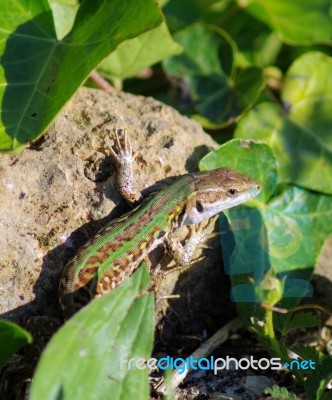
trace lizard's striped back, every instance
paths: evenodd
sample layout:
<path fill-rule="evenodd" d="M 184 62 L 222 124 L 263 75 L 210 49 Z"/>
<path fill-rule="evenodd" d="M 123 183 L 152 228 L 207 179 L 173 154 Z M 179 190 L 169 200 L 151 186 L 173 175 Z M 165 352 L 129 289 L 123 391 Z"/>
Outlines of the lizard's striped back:
<path fill-rule="evenodd" d="M 172 229 L 177 226 L 179 216 L 183 212 L 188 200 L 188 195 L 193 195 L 195 188 L 194 181 L 191 175 L 186 175 L 175 181 L 166 188 L 151 195 L 136 208 L 123 216 L 111 222 L 103 228 L 83 246 L 79 250 L 75 256 L 66 265 L 60 282 L 59 295 L 61 307 L 65 317 L 69 317 L 94 297 L 110 291 L 119 284 L 135 270 L 146 256 L 157 246 L 161 243 Z"/>

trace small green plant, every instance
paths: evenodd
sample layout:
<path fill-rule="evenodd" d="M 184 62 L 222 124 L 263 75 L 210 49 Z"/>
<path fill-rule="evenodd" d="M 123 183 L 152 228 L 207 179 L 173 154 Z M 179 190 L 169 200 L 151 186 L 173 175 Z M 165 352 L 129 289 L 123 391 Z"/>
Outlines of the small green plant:
<path fill-rule="evenodd" d="M 270 388 L 266 388 L 264 391 L 265 394 L 269 394 L 273 397 L 276 398 L 295 399 L 298 397 L 293 393 L 289 392 L 285 387 L 280 387 L 276 385 L 274 385 Z"/>

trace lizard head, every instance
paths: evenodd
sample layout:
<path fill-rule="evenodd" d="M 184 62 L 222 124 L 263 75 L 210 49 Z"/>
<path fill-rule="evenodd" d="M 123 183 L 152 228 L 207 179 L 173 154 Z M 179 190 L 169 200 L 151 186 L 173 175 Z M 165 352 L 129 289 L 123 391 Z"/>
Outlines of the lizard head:
<path fill-rule="evenodd" d="M 247 176 L 228 168 L 219 168 L 214 170 L 195 173 L 191 174 L 195 187 L 194 193 L 189 202 L 189 206 L 186 211 L 186 216 L 184 224 L 194 224 L 218 214 L 222 211 L 240 204 L 258 195 L 261 191 L 261 185 L 255 180 Z"/>

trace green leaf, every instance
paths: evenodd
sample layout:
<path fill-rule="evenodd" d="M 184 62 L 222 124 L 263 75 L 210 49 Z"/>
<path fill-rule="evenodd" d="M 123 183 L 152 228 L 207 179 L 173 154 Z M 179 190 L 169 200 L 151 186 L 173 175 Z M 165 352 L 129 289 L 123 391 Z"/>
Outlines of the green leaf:
<path fill-rule="evenodd" d="M 307 378 L 304 383 L 306 393 L 308 400 L 319 400 L 323 398 L 322 396 L 325 388 L 332 376 L 332 356 L 328 356 L 320 352 L 309 346 L 297 345 L 292 348 L 293 351 L 300 356 L 303 360 L 312 361 L 314 364 L 314 369 L 306 369 Z"/>
<path fill-rule="evenodd" d="M 32 337 L 29 332 L 28 332 L 16 324 L 6 320 L 0 320 L 0 369 L 9 357 L 16 352 L 27 343 L 32 343 Z"/>
<path fill-rule="evenodd" d="M 75 17 L 79 7 L 79 0 L 49 0 L 49 3 L 52 10 L 55 28 L 58 39 L 62 39 L 65 35 L 69 33 L 71 29 L 75 19 Z"/>
<path fill-rule="evenodd" d="M 180 0 L 182 1 L 174 0 L 167 0 L 161 1 L 159 0 L 162 4 L 167 23 L 171 30 L 174 31 L 181 29 L 187 25 L 193 23 L 199 19 L 206 8 L 211 2 L 211 0 Z"/>
<path fill-rule="evenodd" d="M 2 110 L 0 132 L 0 151 L 17 151 L 30 141 L 37 139 L 45 130 L 93 69 L 121 43 L 153 28 L 162 23 L 162 16 L 153 0 L 115 0 L 111 1 L 97 0 L 87 0 L 81 3 L 71 30 L 61 41 L 56 37 L 51 10 L 46 0 L 37 2 L 30 0 L 4 0 L 1 5 L 2 9 L 0 16 L 0 52 L 1 56 L 0 79 L 0 98 L 2 102 Z"/>
<path fill-rule="evenodd" d="M 311 42 L 332 44 L 332 23 L 331 4 L 330 0 L 318 0 L 314 1 L 308 0 L 295 1 L 279 0 L 268 1 L 262 0 L 237 0 L 240 7 L 245 9 L 254 16 L 267 24 L 278 32 L 285 42 L 292 44 L 310 44 Z"/>
<path fill-rule="evenodd" d="M 197 23 L 189 26 L 181 31 L 177 32 L 174 36 L 177 41 L 184 49 L 184 53 L 178 56 L 165 60 L 163 64 L 169 74 L 174 75 L 189 75 L 193 76 L 198 75 L 216 75 L 227 76 L 232 74 L 233 68 L 233 57 L 236 50 L 232 41 L 229 37 L 223 30 Z"/>
<path fill-rule="evenodd" d="M 318 316 L 309 312 L 304 312 L 300 313 L 297 313 L 289 315 L 275 314 L 275 329 L 278 329 L 282 335 L 285 335 L 291 331 L 295 329 L 310 328 L 314 327 L 319 326 L 320 322 Z"/>
<path fill-rule="evenodd" d="M 306 53 L 293 63 L 286 75 L 282 93 L 282 97 L 287 113 L 276 104 L 268 103 L 261 104 L 247 114 L 238 125 L 234 136 L 239 138 L 261 140 L 270 144 L 276 155 L 279 163 L 279 178 L 280 182 L 292 183 L 325 193 L 332 194 L 332 140 L 330 129 L 332 122 L 332 99 L 330 94 L 332 90 L 332 58 L 320 53 Z"/>
<path fill-rule="evenodd" d="M 149 358 L 151 353 L 153 340 L 153 321 L 154 317 L 153 302 L 153 295 L 147 292 L 149 278 L 145 266 L 141 266 L 131 278 L 108 294 L 94 300 L 81 310 L 62 327 L 54 336 L 43 353 L 35 374 L 31 391 L 31 400 L 68 399 L 110 399 L 114 400 L 129 399 L 146 400 L 149 395 L 148 372 L 146 368 L 140 369 L 132 365 L 128 369 L 128 361 L 132 358 Z"/>
<path fill-rule="evenodd" d="M 154 64 L 160 61 L 164 58 L 169 57 L 175 54 L 181 53 L 182 49 L 172 38 L 165 23 L 162 23 L 160 26 L 133 39 L 121 43 L 118 47 L 112 54 L 102 61 L 98 68 L 102 72 L 121 79 L 133 76 L 145 68 Z"/>
<path fill-rule="evenodd" d="M 311 270 L 314 266 L 320 250 L 326 236 L 331 233 L 332 215 L 332 196 L 319 195 L 296 187 L 290 187 L 267 204 L 261 203 L 257 200 L 252 201 L 257 207 L 254 213 L 249 210 L 228 210 L 227 215 L 231 224 L 233 220 L 238 225 L 240 219 L 254 217 L 250 224 L 250 229 L 246 228 L 234 231 L 235 241 L 241 244 L 232 255 L 227 250 L 227 244 L 223 239 L 226 253 L 223 257 L 231 256 L 230 263 L 234 266 L 244 265 L 242 260 L 246 259 L 245 268 L 237 267 L 232 268 L 232 274 L 242 273 L 252 271 L 262 277 L 265 270 L 272 268 L 278 273 L 286 274 L 300 269 L 305 276 L 305 270 Z M 302 288 L 299 286 L 297 291 L 294 281 L 294 288 L 288 288 L 300 294 Z"/>
<path fill-rule="evenodd" d="M 326 386 L 332 377 L 332 356 L 326 356 L 322 359 L 319 362 L 315 369 L 314 373 L 311 374 L 305 382 L 304 384 L 308 398 L 308 400 L 321 400 Z"/>
<path fill-rule="evenodd" d="M 196 76 L 188 78 L 188 83 L 189 89 L 196 103 L 195 108 L 200 114 L 193 114 L 193 118 L 199 122 L 205 127 L 211 129 L 215 129 L 229 125 L 239 120 L 246 111 L 251 108 L 259 96 L 264 86 L 262 71 L 260 68 L 253 67 L 249 67 L 239 71 L 238 75 L 232 80 L 225 81 L 221 76 Z"/>
<path fill-rule="evenodd" d="M 226 2 L 219 2 L 218 7 L 216 1 L 208 14 L 204 16 L 204 22 L 219 26 L 230 35 L 237 45 L 238 51 L 236 54 L 236 65 L 242 68 L 254 65 L 261 66 L 266 66 L 274 63 L 282 45 L 282 43 L 277 33 L 272 31 L 267 25 L 259 21 L 251 15 L 246 12 L 244 8 L 239 8 L 233 1 L 229 2 L 225 9 Z M 220 23 L 222 20 L 222 26 Z"/>
<path fill-rule="evenodd" d="M 233 65 L 236 48 L 234 43 L 226 33 L 218 28 L 201 24 L 194 24 L 173 35 L 185 50 L 183 54 L 163 61 L 164 70 L 169 74 L 185 80 L 191 97 L 194 118 L 198 120 L 206 127 L 213 128 L 229 125 L 239 118 L 243 112 L 253 104 L 262 90 L 264 83 L 261 70 L 257 68 L 242 69 L 237 75 Z"/>
<path fill-rule="evenodd" d="M 270 388 L 263 389 L 265 394 L 269 394 L 274 398 L 281 398 L 292 399 L 296 399 L 298 398 L 294 393 L 290 392 L 284 387 L 280 387 L 276 385 L 274 385 Z"/>
<path fill-rule="evenodd" d="M 258 304 L 264 299 L 258 297 L 255 288 L 263 279 L 266 272 L 271 270 L 278 275 L 279 279 L 285 279 L 285 287 L 283 296 L 297 301 L 304 296 L 312 296 L 312 287 L 308 281 L 322 245 L 327 235 L 331 233 L 332 219 L 332 197 L 315 193 L 296 187 L 288 187 L 276 197 L 270 197 L 277 189 L 276 185 L 277 179 L 276 172 L 277 166 L 276 159 L 265 144 L 246 141 L 242 142 L 234 140 L 221 146 L 202 160 L 200 167 L 209 168 L 217 168 L 223 166 L 235 169 L 257 179 L 262 185 L 263 190 L 261 195 L 242 206 L 227 210 L 220 220 L 221 240 L 225 270 L 232 278 L 232 300 L 238 303 L 240 314 L 248 320 L 248 316 L 256 314 L 252 309 L 256 309 Z M 244 303 L 248 303 L 250 312 L 247 307 Z"/>
<path fill-rule="evenodd" d="M 281 278 L 286 278 L 283 300 L 288 300 L 288 305 L 293 306 L 303 297 L 312 297 L 313 289 L 309 281 L 321 247 L 327 235 L 331 233 L 332 215 L 331 196 L 320 195 L 295 187 L 289 187 L 276 198 L 266 204 L 255 201 L 250 202 L 257 205 L 257 209 L 237 209 L 227 210 L 227 218 L 221 218 L 221 231 L 225 232 L 221 238 L 225 268 L 232 281 L 232 299 L 237 303 L 241 316 L 247 320 L 248 316 L 265 299 L 257 297 L 255 288 L 263 278 L 266 271 L 273 270 Z M 227 228 L 229 223 L 233 228 L 232 235 Z M 243 308 L 241 303 L 248 303 Z"/>

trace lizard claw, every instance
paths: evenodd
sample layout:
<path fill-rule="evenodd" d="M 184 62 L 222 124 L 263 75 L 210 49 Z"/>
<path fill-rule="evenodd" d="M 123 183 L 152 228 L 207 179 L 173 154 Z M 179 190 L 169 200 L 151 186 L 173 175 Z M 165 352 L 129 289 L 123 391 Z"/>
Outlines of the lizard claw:
<path fill-rule="evenodd" d="M 115 130 L 115 128 L 113 132 L 114 140 L 114 145 L 109 149 L 112 155 L 114 160 L 118 165 L 123 166 L 129 165 L 134 161 L 135 155 L 130 144 L 127 133 L 127 129 L 121 129 Z"/>
<path fill-rule="evenodd" d="M 126 129 L 113 129 L 114 142 L 113 146 L 109 148 L 110 153 L 114 161 L 117 166 L 117 183 L 118 191 L 127 202 L 131 205 L 136 205 L 142 198 L 141 194 L 135 189 L 133 174 L 133 162 L 135 158 L 135 154 L 132 149 L 128 135 Z"/>

